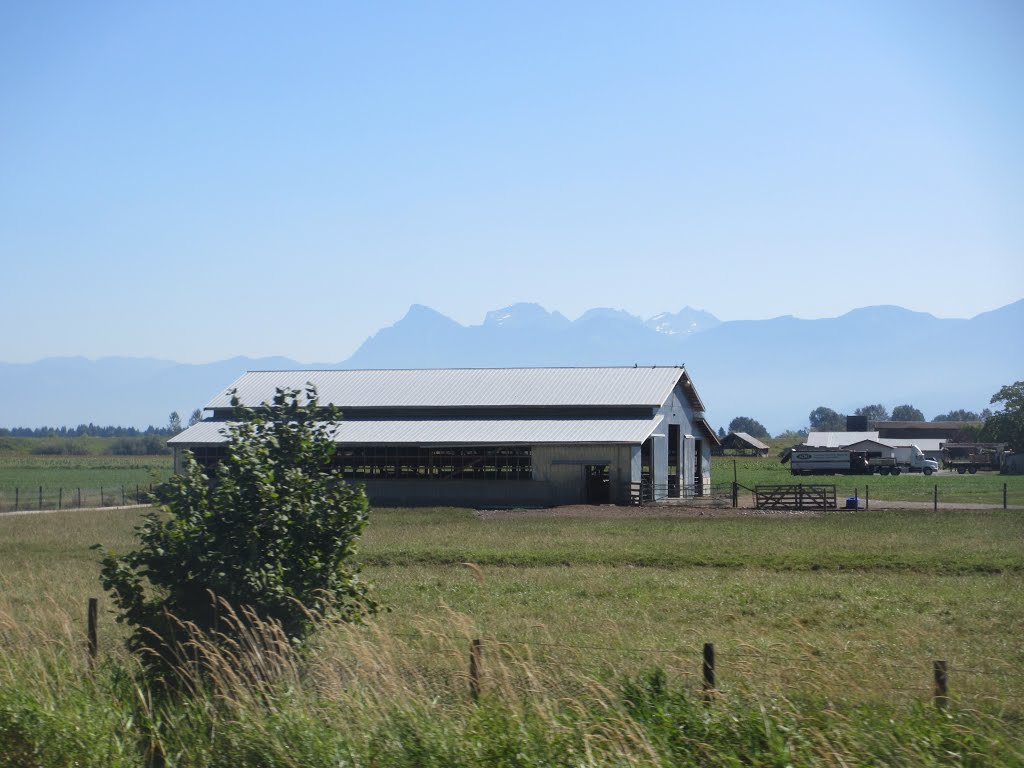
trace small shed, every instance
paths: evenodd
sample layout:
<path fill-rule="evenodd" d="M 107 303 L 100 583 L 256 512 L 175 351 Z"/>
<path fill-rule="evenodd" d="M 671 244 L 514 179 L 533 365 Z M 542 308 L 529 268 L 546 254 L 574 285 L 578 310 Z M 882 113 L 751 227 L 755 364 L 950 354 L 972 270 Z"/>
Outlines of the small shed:
<path fill-rule="evenodd" d="M 732 432 L 721 440 L 721 447 L 723 454 L 727 449 L 745 455 L 765 457 L 769 454 L 769 446 L 760 441 L 748 434 L 743 432 Z"/>

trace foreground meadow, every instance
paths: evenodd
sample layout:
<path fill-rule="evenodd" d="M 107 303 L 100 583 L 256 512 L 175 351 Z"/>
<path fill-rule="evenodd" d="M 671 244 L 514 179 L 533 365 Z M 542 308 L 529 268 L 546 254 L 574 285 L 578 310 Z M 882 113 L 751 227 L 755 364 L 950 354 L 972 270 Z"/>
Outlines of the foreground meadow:
<path fill-rule="evenodd" d="M 1017 511 L 893 512 L 767 517 L 566 517 L 548 513 L 480 515 L 465 509 L 375 510 L 361 549 L 366 575 L 389 610 L 364 629 L 326 628 L 312 657 L 296 660 L 283 651 L 277 688 L 255 691 L 237 681 L 185 703 L 160 703 L 130 683 L 132 663 L 119 648 L 120 633 L 98 588 L 95 542 L 122 552 L 130 546 L 138 511 L 108 510 L 0 517 L 0 736 L 21 742 L 21 757 L 0 756 L 2 765 L 79 764 L 140 765 L 157 753 L 164 764 L 367 765 L 796 764 L 1018 765 L 1024 761 L 1024 645 L 1024 519 Z M 101 596 L 100 667 L 90 675 L 84 650 L 87 597 Z M 715 642 L 719 691 L 710 707 L 700 699 L 702 643 Z M 932 660 L 949 664 L 951 705 L 942 713 L 930 705 Z M 480 703 L 468 697 L 469 646 L 481 639 Z"/>

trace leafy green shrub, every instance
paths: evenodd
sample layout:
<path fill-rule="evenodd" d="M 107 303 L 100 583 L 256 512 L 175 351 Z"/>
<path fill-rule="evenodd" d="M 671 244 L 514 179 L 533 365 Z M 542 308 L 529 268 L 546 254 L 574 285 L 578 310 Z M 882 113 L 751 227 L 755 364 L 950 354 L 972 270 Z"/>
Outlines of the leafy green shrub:
<path fill-rule="evenodd" d="M 158 455 L 167 455 L 171 453 L 171 449 L 167 445 L 165 439 L 156 435 L 148 435 L 143 437 L 123 438 L 116 441 L 108 448 L 109 454 L 127 456 Z"/>
<path fill-rule="evenodd" d="M 79 443 L 71 441 L 62 440 L 59 442 L 52 442 L 33 447 L 31 451 L 32 455 L 59 456 L 65 455 L 70 456 L 84 456 L 89 454 L 88 449 L 83 445 Z"/>
<path fill-rule="evenodd" d="M 138 530 L 140 548 L 121 557 L 104 552 L 101 573 L 102 586 L 112 593 L 119 612 L 117 620 L 133 628 L 127 644 L 161 672 L 173 667 L 182 650 L 174 638 L 185 622 L 191 630 L 231 643 L 240 630 L 222 621 L 223 604 L 279 625 L 290 640 L 300 643 L 316 626 L 314 616 L 353 621 L 376 608 L 352 561 L 369 512 L 364 490 L 347 485 L 332 472 L 332 423 L 341 416 L 334 408 L 320 409 L 315 388 L 309 384 L 302 404 L 299 390 L 278 390 L 272 402 L 253 409 L 241 408 L 233 398 L 238 420 L 227 428 L 226 455 L 210 479 L 190 455 L 183 474 L 168 481 L 160 510 L 148 514 Z"/>

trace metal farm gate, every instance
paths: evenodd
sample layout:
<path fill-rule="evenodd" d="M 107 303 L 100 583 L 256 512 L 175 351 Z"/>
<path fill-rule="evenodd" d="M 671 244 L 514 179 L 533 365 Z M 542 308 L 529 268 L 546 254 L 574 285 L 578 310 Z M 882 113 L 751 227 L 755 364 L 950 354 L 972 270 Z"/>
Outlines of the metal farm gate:
<path fill-rule="evenodd" d="M 762 510 L 813 510 L 822 511 L 833 510 L 837 509 L 836 485 L 807 485 L 756 485 L 755 490 L 756 508 Z"/>

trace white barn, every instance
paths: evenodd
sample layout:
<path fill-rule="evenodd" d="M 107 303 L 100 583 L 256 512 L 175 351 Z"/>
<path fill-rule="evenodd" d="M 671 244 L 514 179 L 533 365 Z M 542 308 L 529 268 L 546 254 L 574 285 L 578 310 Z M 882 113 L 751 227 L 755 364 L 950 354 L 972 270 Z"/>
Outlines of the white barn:
<path fill-rule="evenodd" d="M 244 407 L 271 401 L 277 388 L 303 390 L 308 381 L 316 386 L 321 404 L 340 407 L 344 415 L 335 427 L 336 468 L 346 479 L 363 483 L 374 505 L 549 506 L 578 503 L 625 503 L 705 494 L 709 488 L 711 447 L 719 445 L 717 436 L 704 417 L 704 405 L 684 367 L 656 367 L 258 371 L 246 373 L 207 404 L 208 418 L 169 440 L 179 470 L 183 451 L 190 450 L 202 464 L 215 463 L 224 452 L 224 427 L 232 415 L 230 391 L 235 391 Z"/>

